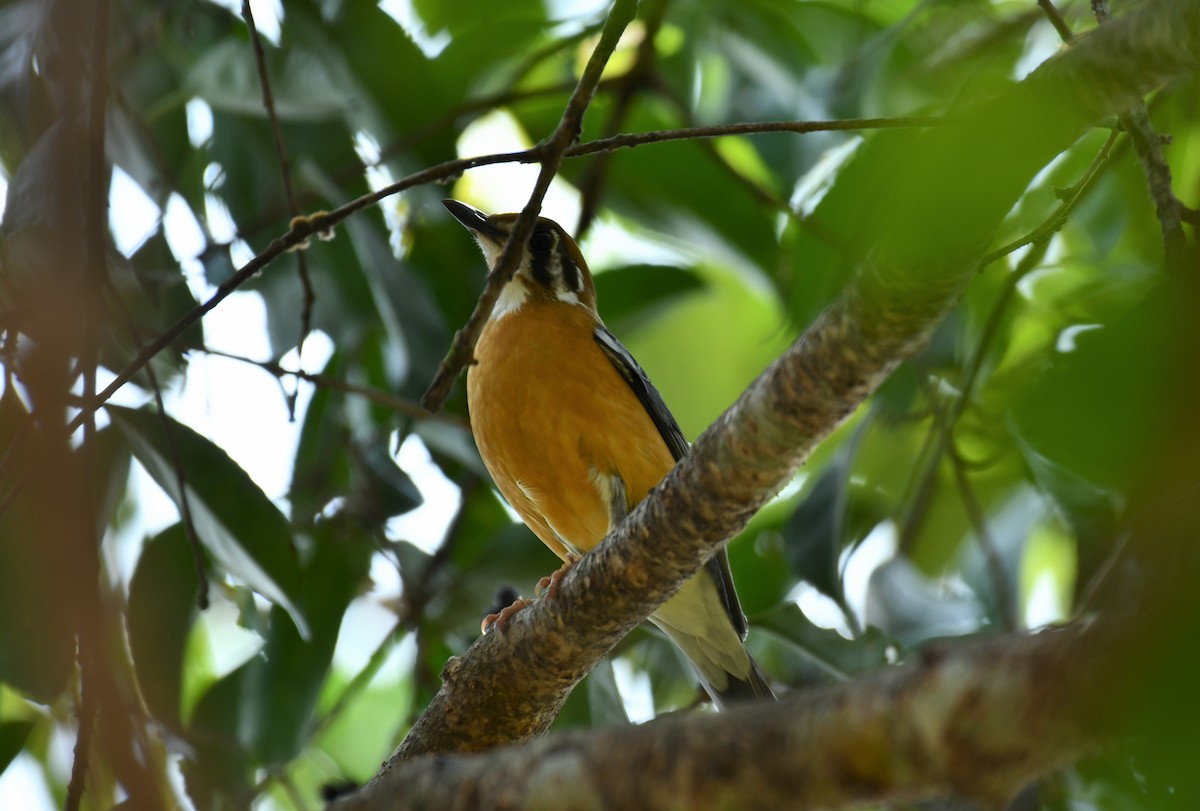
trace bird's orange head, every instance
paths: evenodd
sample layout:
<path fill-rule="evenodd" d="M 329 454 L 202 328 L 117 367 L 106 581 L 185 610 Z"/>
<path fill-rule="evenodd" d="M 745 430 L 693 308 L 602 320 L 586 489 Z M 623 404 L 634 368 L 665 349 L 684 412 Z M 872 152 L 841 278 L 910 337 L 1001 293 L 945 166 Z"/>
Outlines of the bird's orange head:
<path fill-rule="evenodd" d="M 596 308 L 596 291 L 590 272 L 576 242 L 558 223 L 540 216 L 523 252 L 517 271 L 504 289 L 493 313 L 493 317 L 513 312 L 531 298 L 581 305 L 595 314 Z M 494 269 L 499 260 L 506 241 L 519 215 L 514 213 L 488 215 L 468 205 L 452 199 L 445 199 L 442 203 L 452 215 L 471 232 L 483 252 L 489 268 Z"/>

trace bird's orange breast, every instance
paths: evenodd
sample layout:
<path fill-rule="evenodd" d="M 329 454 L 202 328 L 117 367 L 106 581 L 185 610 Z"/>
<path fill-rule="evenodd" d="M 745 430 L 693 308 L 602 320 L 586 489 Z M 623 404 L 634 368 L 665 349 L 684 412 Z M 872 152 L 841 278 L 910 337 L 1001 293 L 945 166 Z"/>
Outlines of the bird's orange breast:
<path fill-rule="evenodd" d="M 502 494 L 537 535 L 561 558 L 568 549 L 581 554 L 591 549 L 608 533 L 609 509 L 594 481 L 597 474 L 622 476 L 630 506 L 639 502 L 675 462 L 644 407 L 595 342 L 593 332 L 600 322 L 587 308 L 563 302 L 529 299 L 516 311 L 486 324 L 475 353 L 478 362 L 468 372 L 468 400 L 473 431 L 481 455 Z"/>

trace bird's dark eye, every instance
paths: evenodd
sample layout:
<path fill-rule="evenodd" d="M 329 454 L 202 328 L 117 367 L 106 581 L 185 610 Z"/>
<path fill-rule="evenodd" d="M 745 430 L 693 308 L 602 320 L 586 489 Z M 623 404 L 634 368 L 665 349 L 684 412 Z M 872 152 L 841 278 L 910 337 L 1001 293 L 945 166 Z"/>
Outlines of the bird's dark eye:
<path fill-rule="evenodd" d="M 550 231 L 546 230 L 537 230 L 532 235 L 529 242 L 530 249 L 537 253 L 545 253 L 551 250 L 554 244 L 554 238 Z"/>

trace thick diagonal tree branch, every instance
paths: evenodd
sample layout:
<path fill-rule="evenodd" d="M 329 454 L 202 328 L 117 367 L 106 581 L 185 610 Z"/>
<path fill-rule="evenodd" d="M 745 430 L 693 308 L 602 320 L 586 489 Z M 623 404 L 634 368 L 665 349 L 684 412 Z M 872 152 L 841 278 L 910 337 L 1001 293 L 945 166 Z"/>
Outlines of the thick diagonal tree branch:
<path fill-rule="evenodd" d="M 858 406 L 899 363 L 919 349 L 941 317 L 952 308 L 1004 216 L 1038 170 L 1093 123 L 1124 108 L 1158 84 L 1200 67 L 1200 1 L 1161 0 L 1147 3 L 1100 30 L 1082 37 L 1014 89 L 952 126 L 940 127 L 904 144 L 908 158 L 891 178 L 880 178 L 880 193 L 864 222 L 876 246 L 850 287 L 789 350 L 772 364 L 694 446 L 690 454 L 602 545 L 577 564 L 561 583 L 554 605 L 538 602 L 509 622 L 506 633 L 481 637 L 465 655 L 446 664 L 442 688 L 376 779 L 392 782 L 388 774 L 399 762 L 422 754 L 478 751 L 545 732 L 570 690 L 619 639 L 657 607 L 790 479 L 812 448 Z"/>

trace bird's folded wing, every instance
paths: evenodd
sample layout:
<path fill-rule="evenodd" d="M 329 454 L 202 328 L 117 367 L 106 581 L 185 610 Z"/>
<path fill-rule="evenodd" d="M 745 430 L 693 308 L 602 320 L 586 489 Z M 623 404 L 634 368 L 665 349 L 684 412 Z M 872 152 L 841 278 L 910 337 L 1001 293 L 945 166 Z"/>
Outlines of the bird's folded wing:
<path fill-rule="evenodd" d="M 676 462 L 688 453 L 689 444 L 659 392 L 631 354 L 605 326 L 595 328 L 594 337 L 603 352 L 633 391 L 654 423 Z M 744 639 L 747 632 L 747 622 L 734 587 L 726 551 L 723 547 L 706 565 L 717 585 L 733 625 L 739 636 Z"/>

